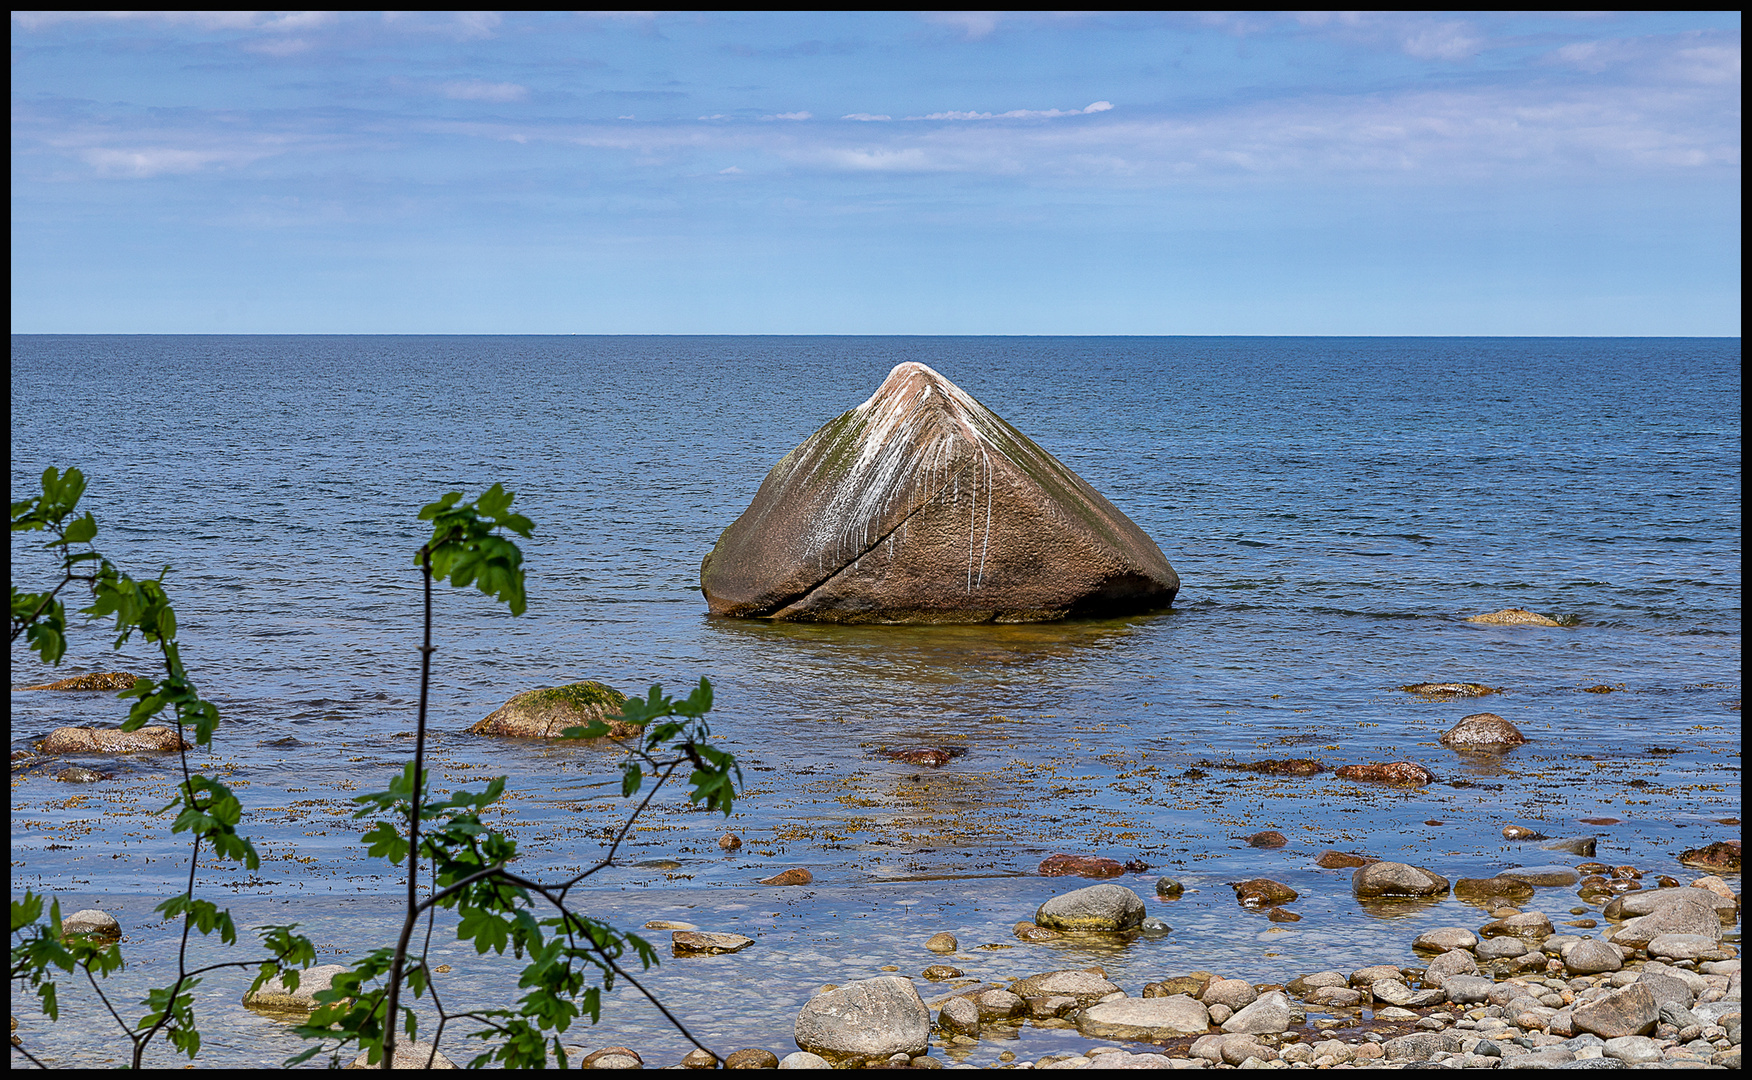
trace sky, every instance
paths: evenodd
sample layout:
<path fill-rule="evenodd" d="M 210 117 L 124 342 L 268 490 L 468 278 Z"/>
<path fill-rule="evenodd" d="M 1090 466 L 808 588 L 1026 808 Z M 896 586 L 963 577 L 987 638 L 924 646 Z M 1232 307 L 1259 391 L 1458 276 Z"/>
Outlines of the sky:
<path fill-rule="evenodd" d="M 1740 335 L 1740 18 L 1738 13 L 1615 14 L 657 13 L 12 13 L 12 328 L 14 333 Z"/>

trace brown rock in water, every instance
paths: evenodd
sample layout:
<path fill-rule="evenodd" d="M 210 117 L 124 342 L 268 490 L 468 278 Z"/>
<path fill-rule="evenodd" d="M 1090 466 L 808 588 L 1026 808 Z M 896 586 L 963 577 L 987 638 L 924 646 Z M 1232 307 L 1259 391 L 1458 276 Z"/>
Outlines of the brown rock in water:
<path fill-rule="evenodd" d="M 1295 901 L 1299 895 L 1295 890 L 1284 884 L 1263 878 L 1257 878 L 1230 884 L 1235 891 L 1237 900 L 1242 906 L 1257 909 Z"/>
<path fill-rule="evenodd" d="M 1111 858 L 1056 853 L 1039 864 L 1038 872 L 1043 876 L 1060 876 L 1073 875 L 1098 879 L 1119 876 L 1125 872 L 1125 865 Z"/>
<path fill-rule="evenodd" d="M 516 694 L 498 709 L 469 728 L 468 733 L 524 738 L 557 738 L 563 730 L 618 715 L 626 702 L 626 696 L 599 682 L 586 680 L 554 687 L 540 688 Z M 625 738 L 638 734 L 642 728 L 633 724 L 609 721 L 608 737 Z"/>
<path fill-rule="evenodd" d="M 1516 841 L 1535 841 L 1549 838 L 1532 827 L 1512 824 L 1503 828 L 1502 835 L 1505 840 Z"/>
<path fill-rule="evenodd" d="M 103 754 L 172 751 L 192 748 L 193 744 L 182 738 L 178 732 L 163 726 L 146 726 L 129 733 L 113 728 L 63 727 L 54 729 L 37 748 L 42 754 L 99 753 Z"/>
<path fill-rule="evenodd" d="M 734 851 L 741 848 L 743 844 L 742 840 L 735 833 L 726 833 L 718 839 L 718 846 L 725 851 Z"/>
<path fill-rule="evenodd" d="M 1702 848 L 1684 851 L 1678 857 L 1681 864 L 1688 867 L 1715 871 L 1739 873 L 1741 868 L 1741 841 L 1722 841 L 1710 844 Z"/>
<path fill-rule="evenodd" d="M 1536 888 L 1528 882 L 1502 877 L 1480 878 L 1458 878 L 1454 884 L 1454 893 L 1457 899 L 1487 906 L 1498 901 L 1523 901 L 1532 897 Z"/>
<path fill-rule="evenodd" d="M 1514 724 L 1494 713 L 1480 713 L 1466 716 L 1439 737 L 1442 745 L 1457 749 L 1482 749 L 1486 750 L 1507 749 L 1522 745 L 1528 741 Z"/>
<path fill-rule="evenodd" d="M 921 363 L 898 365 L 870 399 L 821 428 L 774 466 L 745 512 L 726 529 L 701 565 L 701 588 L 714 615 L 844 623 L 956 623 L 1045 621 L 1073 615 L 1114 615 L 1170 606 L 1180 579 L 1152 540 L 1080 477 L 946 379 Z"/>
<path fill-rule="evenodd" d="M 1398 689 L 1425 697 L 1440 698 L 1464 698 L 1479 697 L 1501 692 L 1498 688 L 1472 683 L 1422 683 L 1403 686 Z"/>
<path fill-rule="evenodd" d="M 776 1054 L 763 1048 L 745 1048 L 731 1052 L 725 1060 L 725 1069 L 778 1069 L 779 1059 Z"/>
<path fill-rule="evenodd" d="M 1280 923 L 1294 922 L 1301 921 L 1302 916 L 1296 913 L 1280 907 L 1271 907 L 1267 913 L 1269 921 Z"/>
<path fill-rule="evenodd" d="M 1287 845 L 1288 841 L 1281 833 L 1271 830 L 1267 830 L 1248 837 L 1247 842 L 1251 847 L 1266 849 L 1274 849 L 1281 848 Z"/>
<path fill-rule="evenodd" d="M 1013 933 L 1019 940 L 1034 942 L 1054 940 L 1063 937 L 1063 933 L 1059 931 L 1041 927 L 1032 922 L 1024 920 L 1014 924 Z"/>
<path fill-rule="evenodd" d="M 42 690 L 83 692 L 106 691 L 119 691 L 131 688 L 140 677 L 128 672 L 108 672 L 80 675 L 45 684 L 38 684 L 17 688 L 21 690 Z"/>
<path fill-rule="evenodd" d="M 674 931 L 672 935 L 672 949 L 676 955 L 734 953 L 751 946 L 754 942 L 752 938 L 730 933 L 694 931 Z"/>
<path fill-rule="evenodd" d="M 1359 867 L 1378 860 L 1371 857 L 1329 849 L 1321 853 L 1316 860 L 1316 865 L 1327 869 Z"/>
<path fill-rule="evenodd" d="M 939 767 L 966 753 L 964 748 L 955 747 L 951 748 L 927 748 L 884 751 L 884 756 L 892 760 L 911 765 L 929 767 Z"/>
<path fill-rule="evenodd" d="M 1243 766 L 1244 770 L 1263 775 L 1284 776 L 1312 776 L 1324 771 L 1325 767 L 1321 762 L 1311 759 L 1269 759 Z"/>
<path fill-rule="evenodd" d="M 760 880 L 758 884 L 776 886 L 791 886 L 811 884 L 813 879 L 810 871 L 804 868 L 791 868 L 765 879 Z"/>
<path fill-rule="evenodd" d="M 1464 621 L 1493 625 L 1524 625 L 1558 627 L 1560 623 L 1545 616 L 1521 608 L 1512 608 L 1469 617 Z"/>
<path fill-rule="evenodd" d="M 1391 784 L 1397 786 L 1423 786 L 1435 781 L 1436 777 L 1423 766 L 1407 761 L 1387 763 L 1378 762 L 1345 766 L 1335 770 L 1334 775 L 1341 779 L 1363 782 Z"/>
<path fill-rule="evenodd" d="M 579 1069 L 593 1069 L 597 1067 L 597 1062 L 603 1058 L 610 1057 L 629 1058 L 633 1064 L 629 1067 L 642 1067 L 642 1058 L 638 1053 L 629 1048 L 622 1046 L 616 1046 L 596 1050 L 584 1056 L 579 1063 Z"/>

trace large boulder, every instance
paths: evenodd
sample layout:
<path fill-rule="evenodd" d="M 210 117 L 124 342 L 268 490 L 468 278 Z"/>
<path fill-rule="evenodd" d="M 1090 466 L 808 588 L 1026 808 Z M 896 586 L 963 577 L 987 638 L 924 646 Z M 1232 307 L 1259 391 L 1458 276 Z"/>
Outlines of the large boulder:
<path fill-rule="evenodd" d="M 627 700 L 625 695 L 599 682 L 586 680 L 558 686 L 540 688 L 516 694 L 498 709 L 469 728 L 469 733 L 523 738 L 556 738 L 566 729 L 619 715 Z M 638 726 L 622 722 L 610 722 L 610 737 L 626 738 L 639 732 Z"/>
<path fill-rule="evenodd" d="M 799 1014 L 793 1030 L 798 1047 L 832 1061 L 885 1059 L 897 1053 L 922 1054 L 927 1050 L 931 1029 L 931 1013 L 908 978 L 884 976 L 850 983 L 810 998 Z"/>
<path fill-rule="evenodd" d="M 22 690 L 40 690 L 86 692 L 127 690 L 134 686 L 139 677 L 130 672 L 104 672 L 75 676 L 44 684 L 37 684 L 16 688 Z"/>
<path fill-rule="evenodd" d="M 1128 518 L 1061 462 L 932 369 L 910 361 L 897 366 L 869 400 L 822 427 L 774 466 L 744 513 L 726 529 L 701 565 L 701 588 L 714 615 L 844 623 L 956 623 L 1044 621 L 1075 615 L 1118 614 L 1167 607 L 1179 589 L 1179 578 L 1155 543 Z"/>
<path fill-rule="evenodd" d="M 258 990 L 244 994 L 243 1003 L 246 1007 L 272 1013 L 308 1014 L 320 1007 L 315 998 L 316 992 L 331 989 L 333 977 L 350 970 L 344 965 L 322 965 L 300 971 L 296 990 L 288 990 L 285 982 L 280 975 L 267 980 Z"/>

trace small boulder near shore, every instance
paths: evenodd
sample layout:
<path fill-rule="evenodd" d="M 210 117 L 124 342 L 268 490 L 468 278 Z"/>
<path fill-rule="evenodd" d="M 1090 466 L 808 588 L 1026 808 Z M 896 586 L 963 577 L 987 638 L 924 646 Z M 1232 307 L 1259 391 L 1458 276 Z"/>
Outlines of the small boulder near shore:
<path fill-rule="evenodd" d="M 912 361 L 896 366 L 870 399 L 819 429 L 772 468 L 746 511 L 724 531 L 701 565 L 701 589 L 713 615 L 838 623 L 959 623 L 1048 621 L 1075 615 L 1117 615 L 1169 607 L 1181 583 L 1154 540 L 1076 474 L 936 371 Z"/>
<path fill-rule="evenodd" d="M 1405 899 L 1444 896 L 1449 890 L 1449 880 L 1429 870 L 1402 863 L 1382 861 L 1371 863 L 1357 869 L 1353 875 L 1353 894 L 1360 899 Z"/>
<path fill-rule="evenodd" d="M 835 1062 L 864 1061 L 887 1058 L 899 1052 L 914 1056 L 927 1052 L 931 1030 L 931 1013 L 908 978 L 884 976 L 850 983 L 812 997 L 802 1008 L 793 1027 L 797 1047 Z"/>
<path fill-rule="evenodd" d="M 182 738 L 179 732 L 165 726 L 145 726 L 128 733 L 116 728 L 62 727 L 54 729 L 37 748 L 42 754 L 77 754 L 84 753 L 109 754 L 174 751 L 193 748 L 193 744 Z"/>
<path fill-rule="evenodd" d="M 312 967 L 299 972 L 298 987 L 289 991 L 282 976 L 276 976 L 268 980 L 257 990 L 245 993 L 242 1002 L 246 1007 L 265 1012 L 275 1013 L 308 1014 L 320 1007 L 314 996 L 317 992 L 331 988 L 334 977 L 349 970 L 348 966 L 335 964 Z"/>
<path fill-rule="evenodd" d="M 1465 621 L 1475 623 L 1493 625 L 1515 625 L 1557 627 L 1563 624 L 1546 616 L 1525 609 L 1511 608 L 1468 617 Z"/>
<path fill-rule="evenodd" d="M 498 709 L 469 728 L 468 733 L 519 738 L 556 738 L 566 729 L 601 720 L 610 723 L 609 738 L 625 738 L 640 732 L 638 726 L 608 719 L 620 713 L 627 700 L 625 695 L 599 682 L 587 680 L 526 691 L 514 696 Z"/>

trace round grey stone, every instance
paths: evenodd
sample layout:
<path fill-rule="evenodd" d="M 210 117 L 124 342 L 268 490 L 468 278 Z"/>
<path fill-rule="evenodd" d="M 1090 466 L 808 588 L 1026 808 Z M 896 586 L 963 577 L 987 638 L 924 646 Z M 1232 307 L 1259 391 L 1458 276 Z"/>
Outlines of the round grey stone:
<path fill-rule="evenodd" d="M 1205 1033 L 1210 1025 L 1210 1016 L 1204 1005 L 1185 995 L 1174 995 L 1164 998 L 1124 998 L 1088 1006 L 1078 1017 L 1078 1031 L 1086 1037 L 1148 1041 Z"/>
<path fill-rule="evenodd" d="M 921 1054 L 928 1046 L 931 1027 L 931 1014 L 909 979 L 896 976 L 884 976 L 850 983 L 812 998 L 802 1008 L 793 1027 L 798 1047 L 828 1059 L 884 1058 L 896 1053 Z"/>
<path fill-rule="evenodd" d="M 1130 930 L 1139 926 L 1145 915 L 1144 902 L 1130 889 L 1116 884 L 1098 884 L 1053 897 L 1040 905 L 1034 921 L 1038 926 L 1061 931 L 1099 931 L 1114 932 Z"/>

